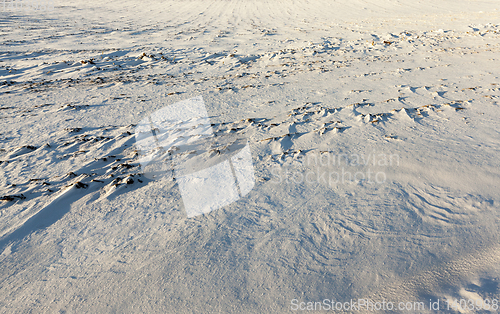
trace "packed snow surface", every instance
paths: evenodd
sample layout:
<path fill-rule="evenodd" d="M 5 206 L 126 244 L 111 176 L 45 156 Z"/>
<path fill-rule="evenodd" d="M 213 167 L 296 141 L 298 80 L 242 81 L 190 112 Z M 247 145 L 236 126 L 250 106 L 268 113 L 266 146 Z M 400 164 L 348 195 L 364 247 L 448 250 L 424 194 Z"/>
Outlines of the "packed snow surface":
<path fill-rule="evenodd" d="M 0 6 L 0 148 L 0 313 L 296 313 L 299 302 L 370 300 L 374 302 L 425 302 L 419 313 L 437 313 L 428 302 L 440 300 L 440 312 L 475 313 L 477 309 L 464 308 L 446 309 L 446 302 L 463 299 L 482 304 L 500 299 L 500 59 L 500 3 L 495 0 L 472 1 L 460 0 L 276 0 L 134 1 L 56 0 L 44 10 Z M 189 216 L 175 176 L 151 177 L 144 173 L 136 140 L 137 124 L 163 108 L 196 97 L 203 97 L 213 136 L 231 134 L 247 140 L 254 181 L 238 199 L 202 215 Z"/>

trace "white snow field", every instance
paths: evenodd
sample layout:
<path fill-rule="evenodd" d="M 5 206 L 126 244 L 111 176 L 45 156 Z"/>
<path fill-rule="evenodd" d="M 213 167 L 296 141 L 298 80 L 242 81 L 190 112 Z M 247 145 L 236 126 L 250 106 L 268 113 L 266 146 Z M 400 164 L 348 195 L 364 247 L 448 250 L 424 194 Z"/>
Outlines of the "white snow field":
<path fill-rule="evenodd" d="M 300 313 L 304 312 L 387 313 L 498 313 L 500 262 L 500 2 L 496 0 L 274 0 L 136 1 L 54 0 L 52 10 L 0 3 L 0 313 Z M 188 215 L 184 203 L 210 190 L 181 192 L 175 176 L 151 177 L 143 172 L 136 137 L 137 124 L 161 109 L 197 97 L 203 97 L 213 136 L 228 134 L 247 139 L 251 153 L 254 184 L 220 208 Z M 218 189 L 212 199 L 225 198 L 226 189 Z"/>

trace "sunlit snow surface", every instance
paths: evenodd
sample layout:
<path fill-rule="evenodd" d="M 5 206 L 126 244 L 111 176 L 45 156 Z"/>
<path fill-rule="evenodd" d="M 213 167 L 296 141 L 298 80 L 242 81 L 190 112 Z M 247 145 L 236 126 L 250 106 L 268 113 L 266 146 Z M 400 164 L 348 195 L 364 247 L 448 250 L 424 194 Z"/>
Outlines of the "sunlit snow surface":
<path fill-rule="evenodd" d="M 500 14 L 498 1 L 323 0 L 305 1 L 116 1 L 55 1 L 53 11 L 1 11 L 0 15 L 0 312 L 13 313 L 293 313 L 293 302 L 363 299 L 397 302 L 424 302 L 429 314 L 429 300 L 441 300 L 441 311 L 446 312 L 446 300 L 463 299 L 479 301 L 499 299 L 500 146 Z M 205 131 L 217 137 L 229 136 L 247 141 L 243 155 L 252 157 L 251 184 L 221 188 L 206 181 L 200 196 L 213 195 L 217 206 L 190 216 L 185 204 L 199 195 L 174 169 L 159 178 L 145 174 L 136 137 L 139 123 L 167 106 L 202 96 L 208 118 Z M 237 173 L 232 176 L 250 178 L 250 172 Z"/>

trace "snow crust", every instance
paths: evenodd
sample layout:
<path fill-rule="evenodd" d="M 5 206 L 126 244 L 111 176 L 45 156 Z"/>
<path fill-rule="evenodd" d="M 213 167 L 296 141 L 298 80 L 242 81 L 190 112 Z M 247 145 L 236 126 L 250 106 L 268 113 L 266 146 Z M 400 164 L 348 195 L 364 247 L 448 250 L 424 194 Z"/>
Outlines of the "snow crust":
<path fill-rule="evenodd" d="M 500 119 L 500 16 L 498 1 L 318 0 L 94 1 L 54 1 L 53 11 L 1 11 L 0 22 L 0 313 L 292 313 L 291 300 L 321 302 L 325 299 L 347 302 L 351 299 L 425 302 L 429 314 L 428 300 L 474 299 L 499 299 Z M 169 106 L 196 97 L 203 97 L 214 135 L 232 134 L 246 139 L 254 168 L 238 176 L 248 184 L 221 208 L 193 216 L 187 213 L 181 189 L 198 194 L 174 174 L 157 178 L 143 174 L 136 127 L 144 119 Z M 229 191 L 207 187 L 199 193 L 223 200 Z"/>

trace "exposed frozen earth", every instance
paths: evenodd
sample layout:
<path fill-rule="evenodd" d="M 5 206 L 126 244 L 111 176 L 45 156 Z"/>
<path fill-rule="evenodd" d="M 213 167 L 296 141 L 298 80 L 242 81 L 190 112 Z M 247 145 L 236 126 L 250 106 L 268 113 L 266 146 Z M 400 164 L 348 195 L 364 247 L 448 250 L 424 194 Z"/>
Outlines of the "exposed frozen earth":
<path fill-rule="evenodd" d="M 92 313 L 291 313 L 291 300 L 314 301 L 368 298 L 372 300 L 417 301 L 462 299 L 499 299 L 499 181 L 500 15 L 497 1 L 316 1 L 185 1 L 104 3 L 100 1 L 74 1 L 55 3 L 54 12 L 2 12 L 0 35 L 0 304 L 1 312 Z M 215 134 L 234 133 L 249 140 L 255 171 L 255 187 L 247 196 L 232 204 L 203 216 L 187 219 L 177 184 L 172 179 L 152 180 L 141 174 L 134 134 L 136 124 L 151 113 L 176 102 L 203 95 Z M 371 183 L 365 180 L 331 184 L 329 173 L 341 173 L 345 171 L 384 173 L 384 183 Z M 368 159 L 352 167 L 321 163 L 341 154 Z M 397 162 L 385 164 L 383 156 L 398 156 Z"/>

